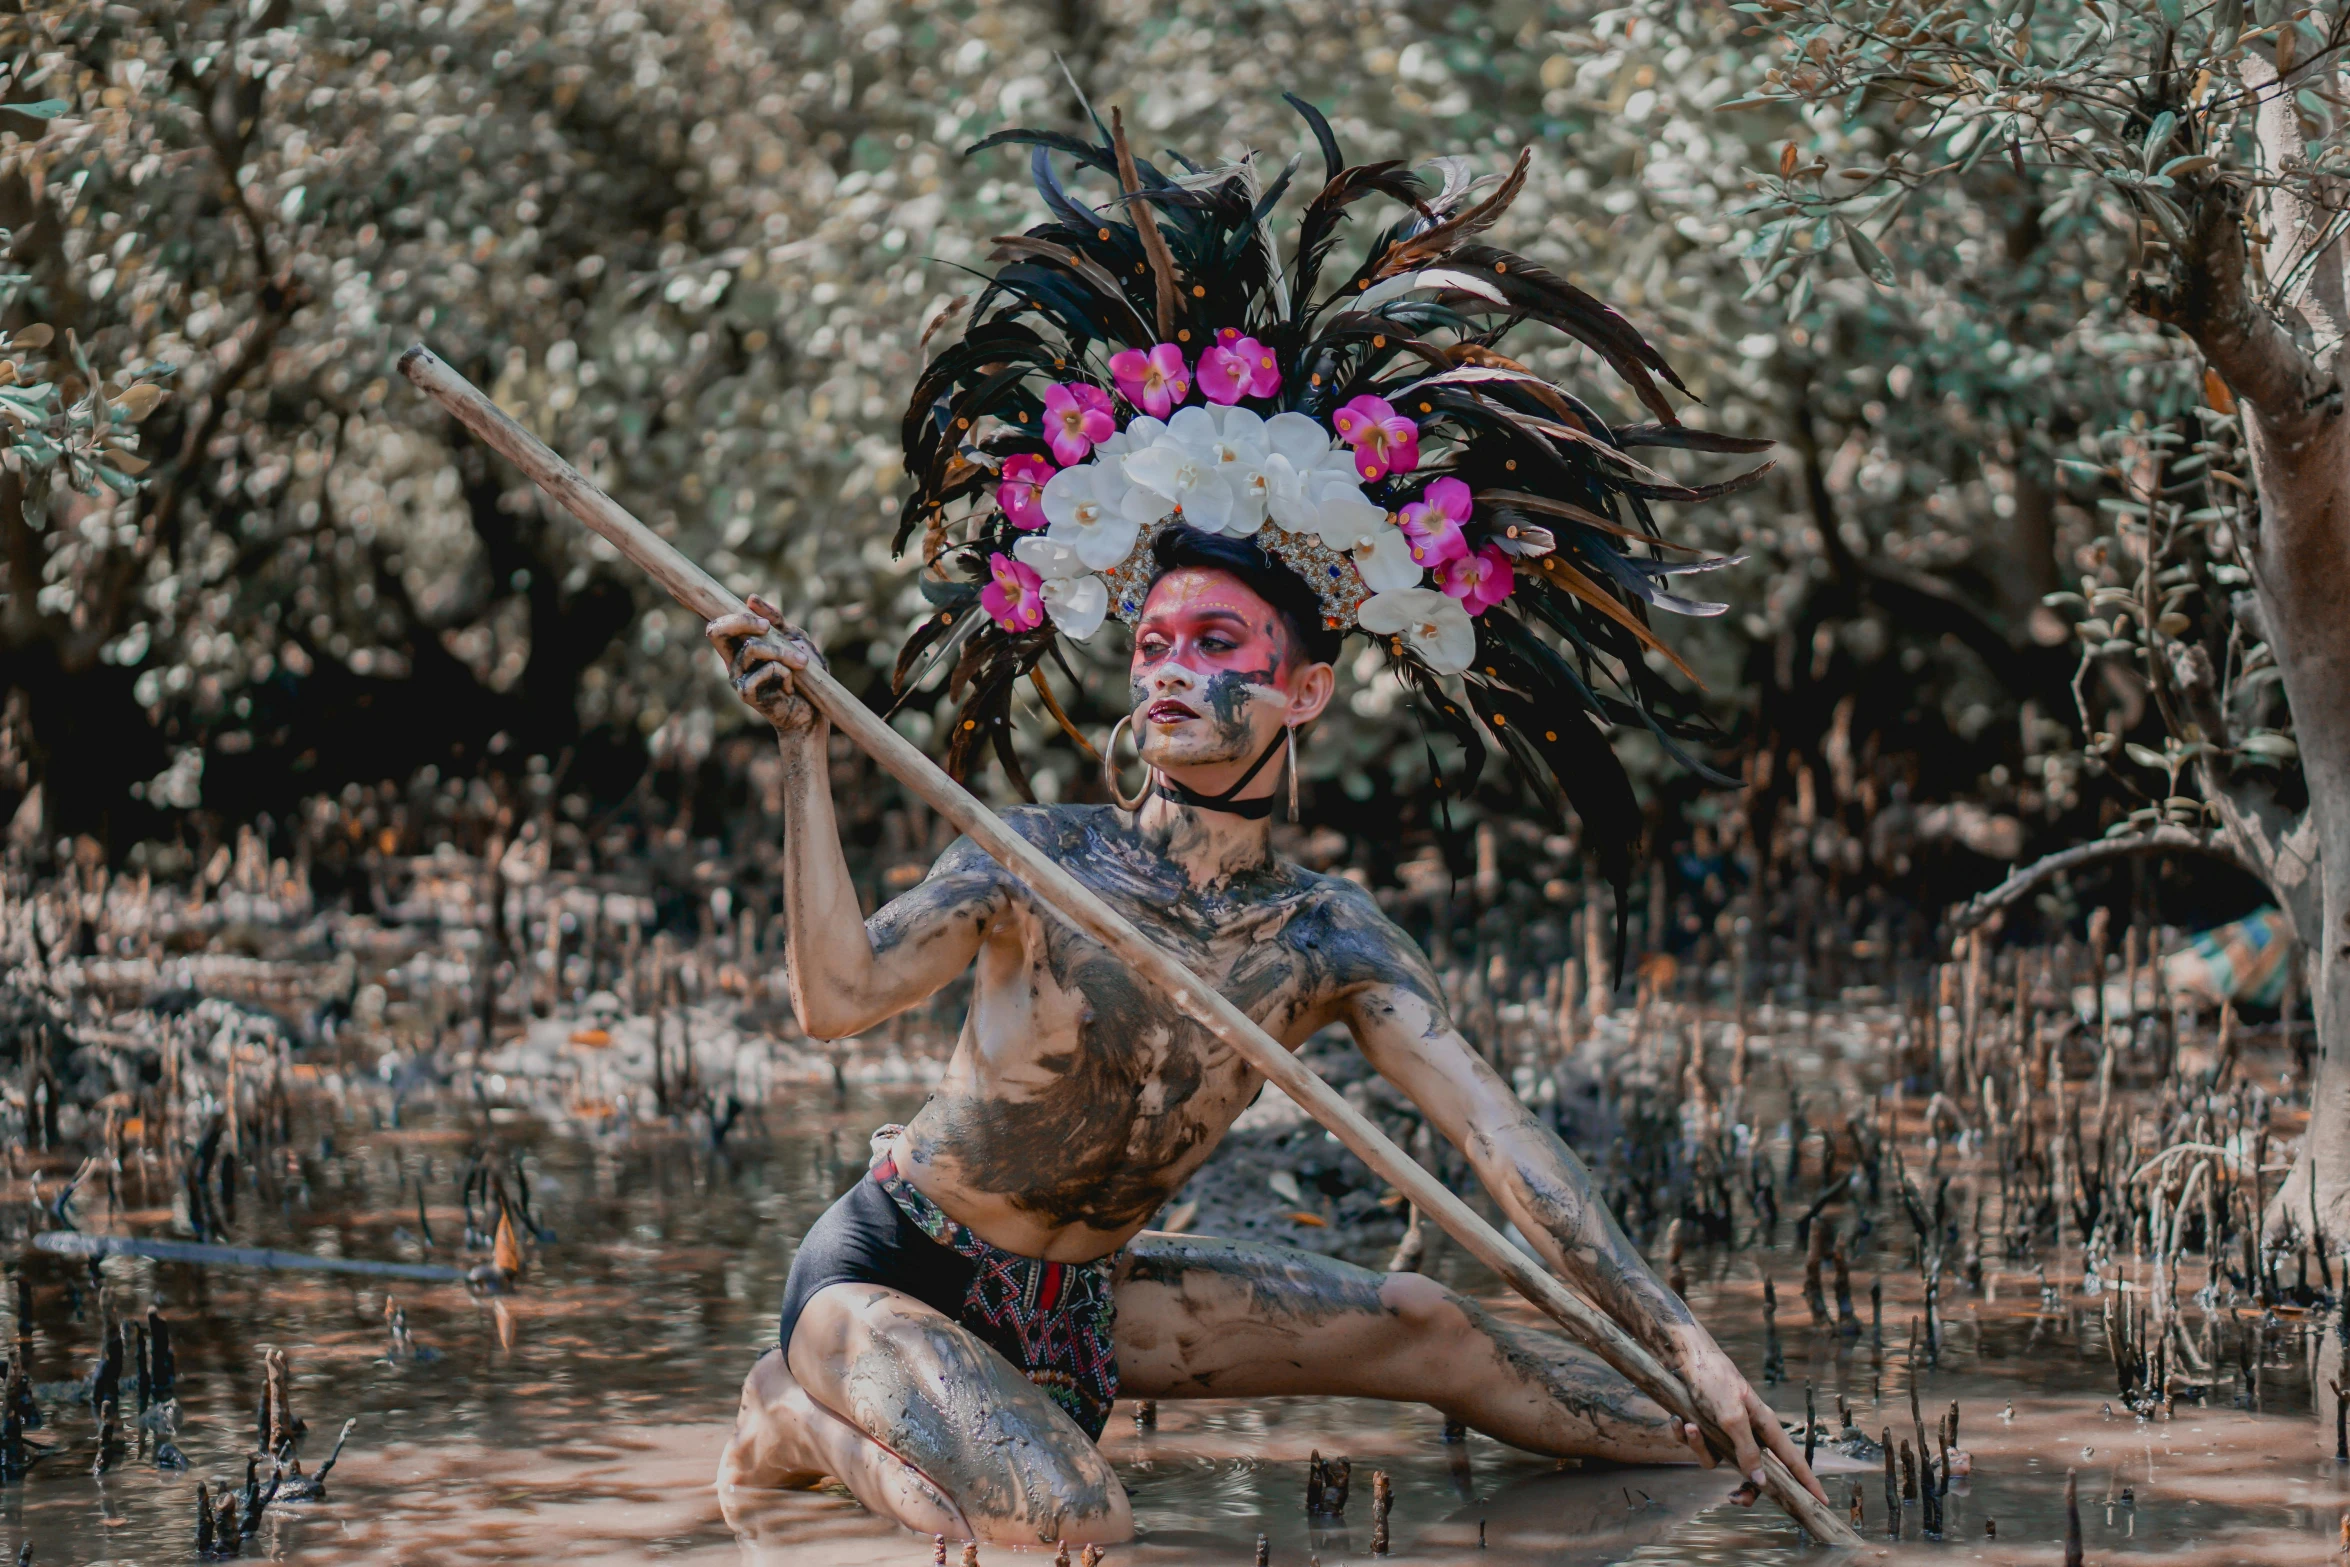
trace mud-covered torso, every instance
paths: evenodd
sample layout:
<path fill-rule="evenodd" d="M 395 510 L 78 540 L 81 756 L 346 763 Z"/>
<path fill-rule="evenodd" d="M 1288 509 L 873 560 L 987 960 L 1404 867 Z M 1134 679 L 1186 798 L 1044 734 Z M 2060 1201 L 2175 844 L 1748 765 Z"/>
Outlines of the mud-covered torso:
<path fill-rule="evenodd" d="M 989 924 L 976 967 L 972 1004 L 956 1053 L 936 1093 L 910 1123 L 903 1148 L 918 1184 L 959 1219 L 1005 1249 L 1068 1261 L 1107 1253 L 1150 1218 L 1205 1158 L 1263 1082 L 1257 1072 L 1094 941 L 1046 910 L 993 863 L 970 867 L 973 902 L 985 895 Z M 1281 1041 L 1293 1047 L 1331 1018 L 1336 1004 L 1353 987 L 1413 965 L 1416 957 L 1358 887 L 1278 861 L 1199 887 L 1107 807 L 1060 807 L 1012 813 L 1016 828 Z"/>

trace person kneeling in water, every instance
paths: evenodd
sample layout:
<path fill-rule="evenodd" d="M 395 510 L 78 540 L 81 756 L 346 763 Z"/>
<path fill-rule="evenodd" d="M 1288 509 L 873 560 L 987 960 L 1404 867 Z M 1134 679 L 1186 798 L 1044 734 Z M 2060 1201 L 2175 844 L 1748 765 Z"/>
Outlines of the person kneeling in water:
<path fill-rule="evenodd" d="M 1143 1228 L 1208 1157 L 1264 1079 L 964 838 L 942 853 L 924 882 L 863 920 L 835 826 L 824 723 L 792 683 L 817 650 L 759 600 L 708 628 L 743 700 L 775 726 L 785 766 L 784 886 L 791 998 L 812 1037 L 855 1036 L 972 971 L 972 1002 L 941 1083 L 911 1122 L 875 1134 L 871 1171 L 811 1227 L 788 1276 L 779 1342 L 749 1374 L 721 1488 L 840 1481 L 868 1507 L 921 1532 L 1010 1543 L 1121 1541 L 1133 1530 L 1127 1497 L 1096 1443 L 1116 1399 L 1330 1394 L 1421 1401 L 1498 1439 L 1538 1453 L 1652 1463 L 1704 1457 L 1703 1441 L 1582 1350 L 1506 1323 L 1424 1276 L 1379 1273 L 1274 1245 L 1156 1233 Z M 1132 645 L 1130 723 L 1155 782 L 1135 804 L 1023 807 L 1005 820 L 1290 1049 L 1332 1023 L 1467 1156 L 1481 1185 L 1547 1264 L 1678 1372 L 1751 1474 L 1767 1446 L 1810 1484 L 1800 1453 L 1755 1391 L 1615 1224 L 1579 1161 L 1452 1026 L 1430 963 L 1359 886 L 1279 859 L 1267 821 L 1294 738 L 1332 699 L 1335 643 L 1310 589 L 1252 541 L 1176 527 L 1160 531 Z"/>

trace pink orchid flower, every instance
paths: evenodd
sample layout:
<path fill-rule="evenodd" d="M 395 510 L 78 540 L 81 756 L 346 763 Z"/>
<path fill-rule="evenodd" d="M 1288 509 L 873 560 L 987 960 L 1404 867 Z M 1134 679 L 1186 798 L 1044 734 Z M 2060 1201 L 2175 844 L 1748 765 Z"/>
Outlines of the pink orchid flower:
<path fill-rule="evenodd" d="M 1408 473 L 1418 466 L 1417 424 L 1401 415 L 1384 399 L 1362 394 L 1338 409 L 1333 422 L 1342 441 L 1355 448 L 1355 469 L 1365 482 L 1375 481 L 1393 473 Z"/>
<path fill-rule="evenodd" d="M 1108 363 L 1119 392 L 1129 403 L 1152 417 L 1164 418 L 1188 396 L 1190 377 L 1180 349 L 1174 344 L 1160 343 L 1147 352 L 1130 348 L 1113 355 Z"/>
<path fill-rule="evenodd" d="M 1069 467 L 1085 460 L 1094 445 L 1111 437 L 1116 427 L 1109 395 L 1097 387 L 1083 383 L 1063 383 L 1050 386 L 1044 394 L 1044 422 L 1048 442 L 1057 463 Z"/>
<path fill-rule="evenodd" d="M 1008 555 L 996 553 L 990 556 L 989 566 L 993 581 L 980 594 L 982 606 L 995 622 L 1006 631 L 1023 632 L 1035 630 L 1043 621 L 1046 613 L 1042 590 L 1042 578 L 1037 571 Z"/>
<path fill-rule="evenodd" d="M 1412 558 L 1426 569 L 1437 569 L 1470 553 L 1463 529 L 1472 512 L 1471 490 L 1463 481 L 1447 476 L 1431 482 L 1421 500 L 1402 506 L 1397 518 L 1412 547 Z"/>
<path fill-rule="evenodd" d="M 1004 461 L 997 492 L 998 503 L 1007 519 L 1018 529 L 1031 531 L 1044 527 L 1048 520 L 1042 508 L 1041 489 L 1059 471 L 1049 462 L 1032 454 L 1018 454 Z"/>
<path fill-rule="evenodd" d="M 1489 543 L 1481 549 L 1448 562 L 1438 573 L 1439 582 L 1444 592 L 1459 601 L 1466 612 L 1473 618 L 1510 597 L 1514 587 L 1514 574 L 1509 556 L 1496 545 Z"/>
<path fill-rule="evenodd" d="M 1198 380 L 1203 396 L 1210 402 L 1230 406 L 1244 397 L 1269 397 L 1278 391 L 1282 378 L 1272 351 L 1254 338 L 1243 336 L 1237 328 L 1227 327 L 1219 330 L 1217 343 L 1202 354 L 1198 367 Z"/>

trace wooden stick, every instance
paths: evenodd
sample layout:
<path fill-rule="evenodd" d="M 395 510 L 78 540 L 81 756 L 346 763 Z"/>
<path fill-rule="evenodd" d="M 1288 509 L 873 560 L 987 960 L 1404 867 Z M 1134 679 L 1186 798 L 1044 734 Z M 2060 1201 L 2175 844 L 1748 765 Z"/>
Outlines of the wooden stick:
<path fill-rule="evenodd" d="M 1700 1426 L 1716 1454 L 1729 1458 L 1733 1448 L 1719 1426 L 1701 1417 L 1679 1376 L 1610 1318 L 1571 1292 L 1474 1212 L 1220 993 L 1164 952 L 1072 875 L 1011 829 L 915 746 L 819 667 L 794 673 L 796 688 L 886 770 L 1023 881 L 1037 897 L 1165 993 L 1177 1010 L 1221 1039 L 1464 1247 L 1664 1409 Z M 420 344 L 399 361 L 402 373 L 661 585 L 685 608 L 706 620 L 743 609 L 741 601 L 598 489 Z M 1862 1543 L 1843 1518 L 1811 1495 L 1774 1454 L 1763 1450 L 1764 1488 L 1818 1541 L 1844 1546 Z"/>
<path fill-rule="evenodd" d="M 439 1283 L 463 1283 L 467 1275 L 461 1270 L 447 1266 L 322 1257 L 294 1251 L 233 1247 L 165 1240 L 52 1231 L 33 1236 L 34 1248 L 58 1255 L 93 1259 L 113 1255 L 128 1255 L 167 1261 L 279 1271 L 321 1271 Z"/>

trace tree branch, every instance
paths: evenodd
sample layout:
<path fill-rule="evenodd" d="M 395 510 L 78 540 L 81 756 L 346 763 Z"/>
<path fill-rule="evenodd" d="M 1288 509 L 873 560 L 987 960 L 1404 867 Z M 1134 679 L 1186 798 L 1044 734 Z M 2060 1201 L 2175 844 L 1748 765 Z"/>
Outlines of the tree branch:
<path fill-rule="evenodd" d="M 2317 877 L 2318 841 L 2311 816 L 2283 805 L 2270 781 L 2235 767 L 2230 759 L 2234 739 L 2209 656 L 2201 645 L 2176 643 L 2169 647 L 2170 683 L 2204 748 L 2196 759 L 2197 778 L 2204 797 L 2220 815 L 2222 834 L 2239 860 L 2265 883 L 2299 933 L 2322 929 L 2321 892 Z"/>
<path fill-rule="evenodd" d="M 2261 303 L 2250 286 L 2242 188 L 2208 174 L 2191 177 L 2200 186 L 2187 208 L 2190 228 L 2167 283 L 2137 282 L 2131 302 L 2140 312 L 2189 336 L 2237 396 L 2253 405 L 2273 431 L 2288 440 L 2312 422 L 2339 414 L 2343 400 L 2339 380 L 2301 348 L 2289 330 Z M 2246 84 L 2263 100 L 2253 112 L 2272 175 L 2300 157 L 2291 96 L 2280 88 L 2273 64 L 2248 51 L 2243 68 Z M 2297 219 L 2302 205 L 2279 192 L 2268 201 L 2280 220 L 2289 206 Z"/>
<path fill-rule="evenodd" d="M 2251 871 L 2232 845 L 2221 839 L 2209 838 L 2183 828 L 2164 826 L 2147 833 L 2091 841 L 2050 855 L 2014 872 L 2004 882 L 1969 901 L 1950 916 L 1953 934 L 1963 934 L 2017 902 L 2056 876 L 2090 865 L 2139 856 L 2175 853 L 2195 853 L 2217 858 Z"/>
<path fill-rule="evenodd" d="M 2339 195 L 2339 181 L 2312 172 L 2307 160 L 2296 87 L 2314 87 L 2322 94 L 2336 72 L 2330 51 L 2278 70 L 2274 61 L 2253 50 L 2245 55 L 2240 74 L 2254 97 L 2253 118 L 2256 145 L 2275 185 L 2262 198 L 2264 226 L 2272 232 L 2280 263 L 2270 275 L 2277 308 L 2298 313 L 2322 357 L 2330 359 L 2344 338 L 2346 309 L 2340 227 L 2328 198 Z M 2324 141 L 2332 128 L 2321 125 L 2316 136 Z"/>

